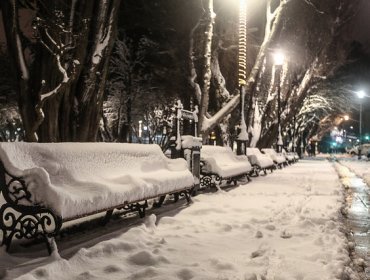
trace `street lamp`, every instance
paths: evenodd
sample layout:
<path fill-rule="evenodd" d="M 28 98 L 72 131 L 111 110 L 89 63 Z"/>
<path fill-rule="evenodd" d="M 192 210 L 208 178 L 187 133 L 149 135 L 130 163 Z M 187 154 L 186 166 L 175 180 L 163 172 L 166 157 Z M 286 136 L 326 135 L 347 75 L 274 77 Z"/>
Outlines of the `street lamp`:
<path fill-rule="evenodd" d="M 245 88 L 247 76 L 246 77 L 247 57 L 247 46 L 246 42 L 247 36 L 246 7 L 246 0 L 240 0 L 239 13 L 239 34 L 238 57 L 238 81 L 240 93 L 240 108 L 241 112 L 240 117 L 240 130 L 237 137 L 237 155 L 246 155 L 246 146 L 249 139 L 248 137 L 247 126 L 245 120 L 244 110 L 245 102 Z"/>
<path fill-rule="evenodd" d="M 361 144 L 362 134 L 362 103 L 361 99 L 363 99 L 366 95 L 366 93 L 362 90 L 357 92 L 357 96 L 360 100 L 360 108 L 359 125 L 359 130 L 360 142 Z"/>
<path fill-rule="evenodd" d="M 281 84 L 281 78 L 282 66 L 284 63 L 285 58 L 283 53 L 279 51 L 274 54 L 274 63 L 276 74 L 275 74 L 277 78 L 277 103 L 278 107 L 277 111 L 278 119 L 278 128 L 277 143 L 276 147 L 278 153 L 282 151 L 283 142 L 281 132 L 281 87 L 280 82 Z"/>
<path fill-rule="evenodd" d="M 361 90 L 357 92 L 357 96 L 360 100 L 360 107 L 359 124 L 359 144 L 358 155 L 358 159 L 361 159 L 361 153 L 362 135 L 362 100 L 366 95 L 365 91 Z"/>

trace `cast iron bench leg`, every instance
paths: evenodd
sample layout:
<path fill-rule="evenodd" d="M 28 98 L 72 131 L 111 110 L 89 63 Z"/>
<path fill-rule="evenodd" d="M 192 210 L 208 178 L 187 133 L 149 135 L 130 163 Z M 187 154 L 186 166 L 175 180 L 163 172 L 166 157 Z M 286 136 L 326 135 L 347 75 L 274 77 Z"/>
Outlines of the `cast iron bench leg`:
<path fill-rule="evenodd" d="M 102 224 L 103 226 L 107 224 L 112 216 L 114 209 L 110 210 L 107 211 L 105 216 L 102 222 Z"/>
<path fill-rule="evenodd" d="M 164 195 L 160 197 L 159 200 L 154 202 L 152 207 L 155 208 L 160 208 L 163 204 L 164 200 L 165 202 L 166 195 Z"/>

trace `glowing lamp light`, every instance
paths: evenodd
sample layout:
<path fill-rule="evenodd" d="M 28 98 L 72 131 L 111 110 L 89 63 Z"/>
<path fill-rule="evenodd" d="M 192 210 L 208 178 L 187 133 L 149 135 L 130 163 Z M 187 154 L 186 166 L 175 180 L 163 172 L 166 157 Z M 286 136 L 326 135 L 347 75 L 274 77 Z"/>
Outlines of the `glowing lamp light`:
<path fill-rule="evenodd" d="M 357 97 L 361 99 L 365 97 L 366 95 L 365 91 L 362 90 L 357 92 Z"/>
<path fill-rule="evenodd" d="M 280 52 L 276 52 L 274 55 L 274 61 L 275 65 L 276 65 L 280 66 L 284 64 L 285 57 L 283 53 L 279 51 Z"/>
<path fill-rule="evenodd" d="M 348 121 L 349 120 L 349 116 L 347 115 L 345 115 L 344 118 L 344 120 Z"/>

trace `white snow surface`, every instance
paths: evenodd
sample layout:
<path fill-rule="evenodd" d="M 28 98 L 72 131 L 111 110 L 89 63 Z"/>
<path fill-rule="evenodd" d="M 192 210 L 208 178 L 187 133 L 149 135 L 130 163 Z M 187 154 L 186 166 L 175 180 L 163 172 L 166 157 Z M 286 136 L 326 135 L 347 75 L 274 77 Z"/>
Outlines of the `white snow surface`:
<path fill-rule="evenodd" d="M 268 156 L 264 154 L 262 154 L 260 150 L 257 148 L 248 148 L 246 149 L 247 155 L 249 160 L 252 165 L 256 165 L 262 168 L 267 168 L 273 166 L 274 164 L 273 160 Z"/>
<path fill-rule="evenodd" d="M 342 164 L 348 168 L 354 173 L 358 176 L 362 178 L 366 183 L 366 184 L 370 186 L 370 163 L 366 160 L 358 160 L 356 155 L 355 157 L 345 159 L 345 158 L 340 159 L 341 164 Z"/>
<path fill-rule="evenodd" d="M 194 203 L 187 207 L 163 213 L 159 216 L 151 215 L 147 217 L 144 223 L 119 230 L 109 239 L 86 248 L 80 248 L 73 256 L 58 258 L 45 258 L 44 264 L 32 269 L 26 264 L 16 266 L 7 272 L 5 279 L 14 279 L 21 270 L 23 275 L 18 280 L 50 279 L 54 280 L 87 279 L 154 279 L 158 280 L 169 279 L 196 280 L 213 279 L 270 280 L 294 279 L 311 280 L 326 280 L 341 279 L 345 265 L 349 262 L 347 241 L 340 228 L 339 210 L 343 202 L 342 187 L 332 164 L 326 161 L 303 161 L 263 177 L 257 177 L 247 185 L 233 189 L 228 192 L 220 191 L 216 193 L 202 194 L 193 198 Z M 4 252 L 0 252 L 0 261 L 18 261 Z"/>
<path fill-rule="evenodd" d="M 287 161 L 294 161 L 295 159 L 299 159 L 299 157 L 296 153 L 290 152 L 286 152 L 286 150 L 284 149 L 282 149 L 282 153 L 281 154 L 285 157 Z"/>
<path fill-rule="evenodd" d="M 277 153 L 274 149 L 270 148 L 265 148 L 261 150 L 271 158 L 271 159 L 278 164 L 281 164 L 286 162 L 286 159 L 284 155 Z"/>
<path fill-rule="evenodd" d="M 183 158 L 174 160 L 166 158 L 158 145 L 150 145 L 111 143 L 35 143 L 16 142 L 12 143 L 0 143 L 0 158 L 11 175 L 23 177 L 32 195 L 32 201 L 52 209 L 64 219 L 123 204 L 125 202 L 131 202 L 186 188 L 193 185 L 194 181 L 192 174 L 188 171 L 186 162 Z"/>
<path fill-rule="evenodd" d="M 230 147 L 217 146 L 207 145 L 203 145 L 201 152 L 201 158 L 205 163 L 204 170 L 215 173 L 219 175 L 224 178 L 232 177 L 250 172 L 252 169 L 252 167 L 248 160 L 247 156 L 238 156 L 232 151 Z"/>

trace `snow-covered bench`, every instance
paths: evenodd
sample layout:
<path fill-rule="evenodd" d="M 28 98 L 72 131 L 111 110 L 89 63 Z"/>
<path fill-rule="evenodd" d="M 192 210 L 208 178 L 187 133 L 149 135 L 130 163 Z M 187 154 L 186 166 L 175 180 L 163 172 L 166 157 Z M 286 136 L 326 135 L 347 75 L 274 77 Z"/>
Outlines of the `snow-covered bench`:
<path fill-rule="evenodd" d="M 114 209 L 121 209 L 129 211 L 138 211 L 140 216 L 144 216 L 148 199 L 156 198 L 171 194 L 184 196 L 190 201 L 189 194 L 194 186 L 194 179 L 184 159 L 168 159 L 157 145 L 124 144 L 118 143 L 19 143 L 0 143 L 0 190 L 6 203 L 0 207 L 0 226 L 3 236 L 1 245 L 5 245 L 8 249 L 13 238 L 19 239 L 24 238 L 31 239 L 41 237 L 47 241 L 49 252 L 53 243 L 52 237 L 58 233 L 63 223 L 86 216 L 106 211 L 106 222 L 112 214 Z"/>
<path fill-rule="evenodd" d="M 260 150 L 257 148 L 247 148 L 247 156 L 254 169 L 257 176 L 259 175 L 260 171 L 262 171 L 266 174 L 267 174 L 266 170 L 270 170 L 272 173 L 275 166 L 273 160 L 268 156 L 264 154 L 262 154 Z"/>
<path fill-rule="evenodd" d="M 299 158 L 297 154 L 297 156 L 294 154 L 296 153 L 288 152 L 284 149 L 282 149 L 282 156 L 283 154 L 289 164 L 296 162 L 298 160 L 297 157 Z"/>
<path fill-rule="evenodd" d="M 224 179 L 229 182 L 234 182 L 235 185 L 239 179 L 243 178 L 248 180 L 250 180 L 249 175 L 253 173 L 253 169 L 246 156 L 238 156 L 232 151 L 230 147 L 215 146 L 209 145 L 203 145 L 201 152 L 201 174 L 200 187 L 207 187 L 220 185 Z"/>
<path fill-rule="evenodd" d="M 277 153 L 274 149 L 270 148 L 265 148 L 261 150 L 263 151 L 262 152 L 269 156 L 271 156 L 270 157 L 276 165 L 277 167 L 281 168 L 286 165 L 288 164 L 288 163 L 284 155 L 280 153 Z"/>

